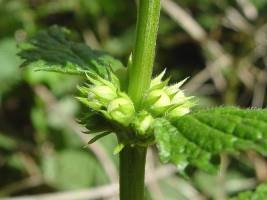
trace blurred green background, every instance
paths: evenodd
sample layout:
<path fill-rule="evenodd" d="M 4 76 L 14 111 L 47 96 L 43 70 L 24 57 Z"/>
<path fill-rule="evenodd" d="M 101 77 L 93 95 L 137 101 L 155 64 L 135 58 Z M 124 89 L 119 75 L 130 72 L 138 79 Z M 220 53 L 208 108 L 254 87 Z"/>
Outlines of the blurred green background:
<path fill-rule="evenodd" d="M 16 56 L 18 43 L 23 42 L 40 30 L 55 24 L 67 27 L 74 32 L 73 38 L 78 41 L 83 41 L 95 49 L 102 49 L 119 58 L 126 64 L 133 45 L 136 16 L 136 1 L 132 0 L 0 0 L 0 197 L 15 197 L 34 194 L 34 199 L 64 199 L 68 200 L 85 199 L 118 199 L 117 189 L 118 173 L 118 157 L 111 154 L 117 142 L 115 136 L 108 136 L 90 146 L 86 145 L 90 138 L 82 133 L 83 129 L 76 121 L 83 107 L 75 101 L 76 86 L 81 81 L 78 77 L 42 72 L 35 72 L 31 69 L 22 69 L 18 66 L 23 62 Z M 157 55 L 154 75 L 166 68 L 172 82 L 191 77 L 184 87 L 188 94 L 197 96 L 201 107 L 225 105 L 236 105 L 242 107 L 266 107 L 267 65 L 267 0 L 163 0 L 157 48 Z M 190 179 L 179 176 L 174 166 L 160 164 L 155 149 L 151 148 L 148 153 L 147 170 L 147 199 L 158 200 L 200 200 L 209 199 L 224 200 L 240 191 L 254 188 L 257 183 L 267 181 L 267 159 L 252 152 L 246 152 L 240 155 L 221 155 L 222 164 L 218 174 L 210 175 L 193 169 L 189 170 Z"/>

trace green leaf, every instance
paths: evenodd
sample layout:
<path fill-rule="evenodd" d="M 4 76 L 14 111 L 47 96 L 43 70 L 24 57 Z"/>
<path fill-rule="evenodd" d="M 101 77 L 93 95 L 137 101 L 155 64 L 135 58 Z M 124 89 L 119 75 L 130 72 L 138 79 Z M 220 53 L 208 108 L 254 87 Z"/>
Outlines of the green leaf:
<path fill-rule="evenodd" d="M 68 40 L 67 37 L 69 34 L 69 30 L 55 26 L 51 26 L 48 30 L 44 31 L 40 31 L 35 37 L 31 39 L 28 43 L 20 45 L 21 50 L 19 56 L 25 60 L 22 66 L 32 66 L 35 70 L 50 71 L 65 73 L 76 74 L 82 74 L 87 71 L 95 72 L 101 76 L 104 77 L 108 76 L 107 67 L 110 67 L 114 71 L 120 70 L 124 68 L 121 62 L 106 53 L 99 51 L 93 50 L 88 46 L 82 43 L 73 42 Z"/>
<path fill-rule="evenodd" d="M 190 141 L 175 127 L 166 119 L 158 119 L 155 123 L 155 137 L 157 142 L 157 146 L 159 150 L 160 158 L 164 163 L 171 162 L 177 165 L 178 169 L 182 171 L 190 164 L 192 164 L 201 168 L 204 169 L 214 170 L 214 167 L 210 164 L 211 154 L 208 152 L 200 148 L 194 143 Z"/>
<path fill-rule="evenodd" d="M 252 191 L 243 192 L 239 194 L 235 197 L 234 197 L 229 200 L 262 200 L 266 199 L 267 195 L 267 184 L 261 184 L 261 185 L 257 187 L 257 188 L 254 192 Z"/>
<path fill-rule="evenodd" d="M 206 171 L 212 171 L 214 168 L 210 160 L 213 155 L 218 155 L 223 152 L 238 152 L 251 149 L 255 150 L 265 155 L 267 151 L 267 144 L 266 140 L 267 136 L 267 109 L 243 109 L 232 107 L 221 107 L 191 113 L 170 122 L 165 119 L 160 119 L 156 121 L 155 128 L 155 135 L 158 146 L 160 152 L 160 156 L 163 162 L 174 162 L 179 168 L 183 169 L 190 164 Z"/>

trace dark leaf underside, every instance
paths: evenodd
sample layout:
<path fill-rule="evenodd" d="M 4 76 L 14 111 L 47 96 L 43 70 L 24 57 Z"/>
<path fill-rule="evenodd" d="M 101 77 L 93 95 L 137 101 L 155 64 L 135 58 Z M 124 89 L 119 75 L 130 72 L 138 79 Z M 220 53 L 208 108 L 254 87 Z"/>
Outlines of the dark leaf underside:
<path fill-rule="evenodd" d="M 21 50 L 19 56 L 25 60 L 22 66 L 31 66 L 38 70 L 47 71 L 51 71 L 74 74 L 81 74 L 87 71 L 95 72 L 99 75 L 103 77 L 107 75 L 106 67 L 111 67 L 115 71 L 123 68 L 122 63 L 108 54 L 100 51 L 93 50 L 88 46 L 82 43 L 79 43 L 67 40 L 67 38 L 69 31 L 63 28 L 57 26 L 53 26 L 45 31 L 41 31 L 33 38 L 27 43 L 20 45 Z"/>

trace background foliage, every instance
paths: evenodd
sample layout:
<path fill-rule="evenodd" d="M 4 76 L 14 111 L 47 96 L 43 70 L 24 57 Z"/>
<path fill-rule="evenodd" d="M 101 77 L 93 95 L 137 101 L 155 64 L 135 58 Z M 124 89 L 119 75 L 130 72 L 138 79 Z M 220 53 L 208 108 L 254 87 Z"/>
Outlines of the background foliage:
<path fill-rule="evenodd" d="M 76 76 L 67 76 L 43 72 L 33 72 L 31 68 L 21 70 L 18 66 L 23 62 L 16 56 L 17 51 L 16 44 L 21 44 L 39 30 L 44 29 L 55 23 L 75 31 L 71 36 L 75 41 L 84 41 L 94 49 L 103 50 L 122 60 L 125 64 L 132 48 L 136 18 L 135 1 L 131 0 L 17 0 L 0 0 L 0 196 L 33 195 L 74 190 L 78 192 L 86 187 L 91 193 L 80 199 L 117 199 L 113 184 L 117 181 L 118 158 L 111 154 L 115 144 L 115 136 L 109 136 L 94 144 L 87 147 L 89 136 L 81 134 L 83 130 L 76 121 L 83 107 L 74 100 L 73 95 L 76 91 L 76 86 L 81 80 Z M 242 107 L 266 107 L 267 61 L 267 2 L 263 0 L 226 0 L 222 1 L 202 0 L 195 1 L 191 0 L 164 0 L 158 40 L 155 75 L 165 67 L 172 78 L 172 83 L 191 76 L 184 88 L 188 94 L 198 96 L 201 108 L 219 105 L 236 105 Z M 147 196 L 151 199 L 225 199 L 247 189 L 253 190 L 257 183 L 267 181 L 267 166 L 266 159 L 252 152 L 247 152 L 241 155 L 221 155 L 221 165 L 219 174 L 208 175 L 193 168 L 187 172 L 193 179 L 177 176 L 175 167 L 160 163 L 154 149 L 150 149 L 148 156 L 148 164 L 147 173 L 149 184 L 147 188 Z M 69 196 L 65 199 L 76 199 Z"/>

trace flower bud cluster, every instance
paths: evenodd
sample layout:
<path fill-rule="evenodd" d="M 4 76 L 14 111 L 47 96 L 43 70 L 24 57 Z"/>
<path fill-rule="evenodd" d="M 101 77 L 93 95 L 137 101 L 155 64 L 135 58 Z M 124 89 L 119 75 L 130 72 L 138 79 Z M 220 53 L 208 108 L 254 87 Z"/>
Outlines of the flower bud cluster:
<path fill-rule="evenodd" d="M 111 72 L 109 72 L 109 81 L 93 73 L 88 73 L 87 76 L 89 83 L 84 86 L 78 87 L 82 97 L 78 97 L 79 100 L 85 104 L 91 109 L 101 114 L 106 118 L 124 127 L 132 128 L 137 135 L 146 137 L 147 136 L 153 134 L 153 123 L 156 117 L 165 117 L 172 119 L 182 116 L 190 112 L 190 108 L 193 104 L 190 97 L 186 97 L 180 87 L 185 81 L 185 80 L 173 85 L 168 86 L 168 80 L 162 81 L 165 71 L 151 81 L 150 87 L 146 93 L 142 109 L 140 111 L 136 112 L 133 102 L 128 95 L 120 90 L 120 83 L 117 77 Z"/>
<path fill-rule="evenodd" d="M 136 116 L 132 124 L 134 128 L 138 135 L 142 136 L 149 135 L 153 132 L 153 125 L 154 119 L 151 114 L 146 111 L 142 110 L 144 111 L 139 112 Z"/>
<path fill-rule="evenodd" d="M 173 85 L 169 86 L 168 87 L 168 83 L 169 79 L 162 81 L 162 79 L 165 73 L 165 71 L 164 70 L 161 74 L 154 78 L 151 82 L 150 87 L 146 95 L 146 97 L 144 101 L 144 107 L 151 113 L 156 117 L 161 117 L 163 116 L 171 119 L 175 118 L 180 117 L 190 112 L 190 109 L 194 104 L 192 100 L 192 97 L 186 97 L 184 93 L 180 88 L 186 80 L 186 79 L 183 80 Z"/>
<path fill-rule="evenodd" d="M 83 97 L 78 97 L 79 100 L 90 108 L 95 111 L 103 114 L 106 118 L 116 122 L 122 125 L 127 127 L 133 119 L 135 115 L 135 109 L 133 103 L 127 94 L 120 91 L 119 81 L 115 75 L 111 72 L 110 73 L 111 80 L 108 81 L 97 75 L 92 73 L 86 75 L 90 83 L 85 86 L 78 87 L 79 90 Z"/>

